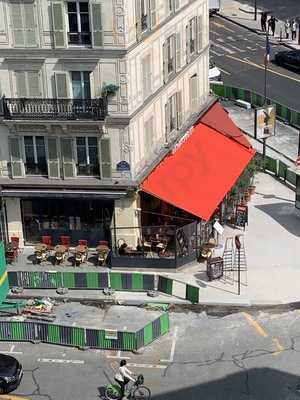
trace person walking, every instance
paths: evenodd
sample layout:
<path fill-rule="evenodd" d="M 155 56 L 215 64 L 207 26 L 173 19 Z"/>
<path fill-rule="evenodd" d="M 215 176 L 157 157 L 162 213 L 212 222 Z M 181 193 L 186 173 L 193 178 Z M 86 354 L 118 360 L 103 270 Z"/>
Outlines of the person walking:
<path fill-rule="evenodd" d="M 261 15 L 261 30 L 264 32 L 266 32 L 266 26 L 267 18 L 267 14 L 266 12 L 262 12 Z"/>
<path fill-rule="evenodd" d="M 291 28 L 289 20 L 287 19 L 284 24 L 285 33 L 286 37 L 286 39 L 289 39 L 290 28 Z"/>
<path fill-rule="evenodd" d="M 295 40 L 296 38 L 297 28 L 297 24 L 295 18 L 292 22 L 291 27 L 292 36 L 292 40 Z"/>
<path fill-rule="evenodd" d="M 268 21 L 268 34 L 271 28 L 272 36 L 276 35 L 275 34 L 276 22 L 278 22 L 278 19 L 273 16 L 272 15 Z"/>

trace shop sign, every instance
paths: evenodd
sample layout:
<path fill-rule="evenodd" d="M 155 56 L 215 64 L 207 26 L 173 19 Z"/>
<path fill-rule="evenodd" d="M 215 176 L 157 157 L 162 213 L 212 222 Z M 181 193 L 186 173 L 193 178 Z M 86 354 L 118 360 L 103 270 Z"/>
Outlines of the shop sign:
<path fill-rule="evenodd" d="M 257 108 L 255 111 L 255 137 L 258 139 L 265 139 L 271 136 L 275 136 L 276 114 L 276 106 L 274 105 L 268 105 L 261 108 Z"/>
<path fill-rule="evenodd" d="M 248 208 L 247 206 L 237 205 L 236 209 L 235 224 L 236 226 L 245 228 L 244 227 L 248 222 Z"/>
<path fill-rule="evenodd" d="M 129 163 L 123 160 L 118 163 L 117 162 L 116 169 L 119 172 L 130 171 L 130 167 Z"/>

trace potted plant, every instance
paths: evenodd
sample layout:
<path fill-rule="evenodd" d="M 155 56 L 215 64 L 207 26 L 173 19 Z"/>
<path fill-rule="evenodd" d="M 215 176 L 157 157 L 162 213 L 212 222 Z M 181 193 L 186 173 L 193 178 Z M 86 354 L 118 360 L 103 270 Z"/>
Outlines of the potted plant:
<path fill-rule="evenodd" d="M 104 84 L 102 88 L 102 97 L 113 96 L 119 88 L 120 87 L 114 84 Z"/>

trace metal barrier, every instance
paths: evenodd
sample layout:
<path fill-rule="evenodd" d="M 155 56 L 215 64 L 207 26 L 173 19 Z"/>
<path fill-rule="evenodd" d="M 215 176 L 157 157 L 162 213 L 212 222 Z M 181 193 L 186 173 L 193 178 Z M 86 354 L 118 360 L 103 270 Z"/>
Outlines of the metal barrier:
<path fill-rule="evenodd" d="M 187 300 L 194 304 L 199 302 L 199 287 L 194 286 L 180 281 L 174 280 L 170 278 L 159 276 L 158 283 L 158 291 L 174 296 Z"/>
<path fill-rule="evenodd" d="M 6 267 L 5 250 L 3 242 L 0 242 L 0 304 L 5 300 L 9 290 L 8 276 Z"/>
<path fill-rule="evenodd" d="M 215 83 L 211 83 L 210 87 L 214 94 L 218 96 L 230 99 L 237 100 L 237 99 L 244 100 L 248 102 L 253 106 L 262 106 L 264 103 L 264 97 L 262 94 L 251 91 L 247 89 L 239 88 L 234 87 Z M 267 97 L 267 104 L 276 104 L 276 117 L 297 128 L 300 128 L 300 112 L 297 111 L 279 103 Z"/>
<path fill-rule="evenodd" d="M 0 321 L 0 341 L 39 341 L 61 345 L 65 345 L 77 347 L 87 347 L 105 349 L 114 349 L 131 351 L 136 350 L 149 344 L 156 339 L 169 331 L 170 324 L 169 321 L 169 314 L 166 312 L 140 330 L 136 332 L 119 331 L 115 332 L 114 338 L 108 335 L 107 330 L 103 329 L 99 330 L 80 327 L 57 325 L 51 323 L 8 321 Z"/>

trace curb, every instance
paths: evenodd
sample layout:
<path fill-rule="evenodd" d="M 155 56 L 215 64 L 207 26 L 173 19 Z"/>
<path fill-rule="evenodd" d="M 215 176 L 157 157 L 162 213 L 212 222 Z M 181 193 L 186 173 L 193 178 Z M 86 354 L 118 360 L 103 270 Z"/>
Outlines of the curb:
<path fill-rule="evenodd" d="M 223 14 L 221 14 L 217 12 L 216 15 L 220 16 L 219 17 L 231 22 L 232 23 L 247 30 L 256 33 L 258 36 L 259 34 L 258 29 L 252 28 L 241 23 L 235 20 L 234 20 L 227 16 Z M 274 42 L 270 41 L 271 44 L 275 44 L 277 45 L 279 44 L 292 50 L 296 50 L 296 48 L 295 47 L 284 42 L 277 42 L 279 41 Z"/>

